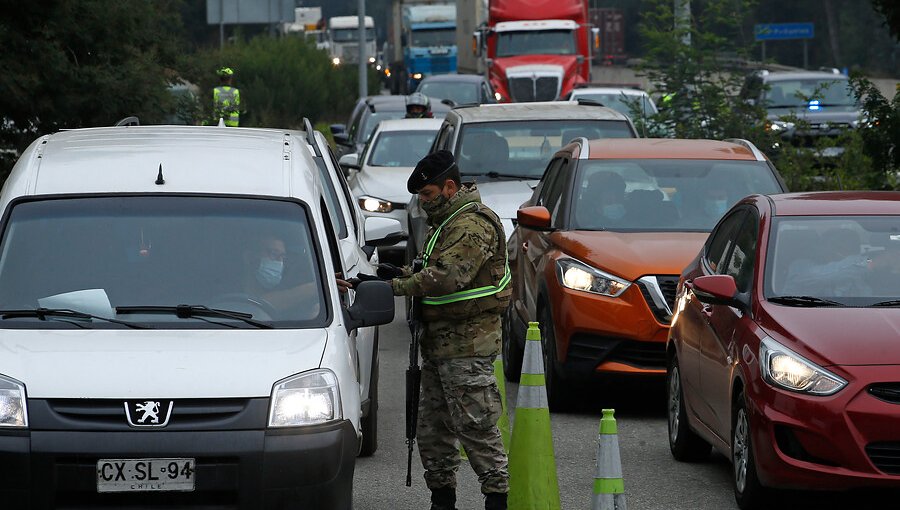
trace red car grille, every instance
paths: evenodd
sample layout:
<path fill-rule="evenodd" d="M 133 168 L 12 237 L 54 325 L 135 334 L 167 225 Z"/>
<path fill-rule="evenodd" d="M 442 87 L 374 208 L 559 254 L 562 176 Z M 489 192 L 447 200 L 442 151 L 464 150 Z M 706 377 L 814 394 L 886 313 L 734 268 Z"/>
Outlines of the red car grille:
<path fill-rule="evenodd" d="M 870 459 L 876 467 L 884 473 L 895 475 L 900 474 L 900 442 L 881 442 L 877 443 L 871 443 L 866 446 L 866 452 Z"/>

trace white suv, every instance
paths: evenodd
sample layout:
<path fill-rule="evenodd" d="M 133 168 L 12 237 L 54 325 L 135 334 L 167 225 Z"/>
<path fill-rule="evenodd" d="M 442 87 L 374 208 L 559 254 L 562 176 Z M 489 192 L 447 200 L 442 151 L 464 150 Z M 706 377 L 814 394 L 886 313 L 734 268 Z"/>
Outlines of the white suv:
<path fill-rule="evenodd" d="M 0 194 L 3 215 L 0 230 L 0 453 L 4 508 L 54 508 L 63 504 L 114 508 L 210 505 L 244 508 L 351 508 L 355 456 L 372 452 L 377 444 L 373 426 L 377 400 L 377 327 L 394 317 L 392 290 L 384 282 L 364 282 L 355 293 L 338 293 L 334 273 L 372 272 L 360 217 L 322 137 L 307 126 L 307 132 L 213 127 L 125 127 L 72 130 L 38 138 L 20 158 Z M 399 223 L 381 218 L 366 224 L 367 236 L 375 244 Z"/>

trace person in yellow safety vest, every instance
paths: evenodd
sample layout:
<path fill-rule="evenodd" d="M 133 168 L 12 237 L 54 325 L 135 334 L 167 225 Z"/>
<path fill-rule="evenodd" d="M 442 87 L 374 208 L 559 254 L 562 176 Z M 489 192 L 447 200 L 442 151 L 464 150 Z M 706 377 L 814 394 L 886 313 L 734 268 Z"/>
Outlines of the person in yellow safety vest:
<path fill-rule="evenodd" d="M 240 92 L 238 88 L 232 86 L 234 71 L 228 67 L 222 67 L 217 72 L 221 84 L 213 89 L 213 104 L 214 118 L 216 122 L 221 118 L 226 126 L 235 127 L 239 126 L 240 104 Z"/>

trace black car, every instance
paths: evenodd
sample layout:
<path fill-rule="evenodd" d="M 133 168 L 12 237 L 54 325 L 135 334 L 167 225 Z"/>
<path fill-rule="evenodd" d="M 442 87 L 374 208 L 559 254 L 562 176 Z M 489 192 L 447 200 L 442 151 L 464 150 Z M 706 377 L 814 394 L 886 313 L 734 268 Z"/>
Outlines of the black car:
<path fill-rule="evenodd" d="M 750 75 L 745 82 L 741 95 L 750 103 L 763 105 L 767 111 L 767 129 L 779 135 L 784 141 L 801 146 L 816 146 L 821 137 L 837 138 L 844 131 L 857 128 L 862 116 L 859 105 L 851 90 L 848 77 L 836 71 L 783 71 L 775 72 L 762 70 Z M 835 146 L 828 155 L 835 155 L 843 150 Z"/>
<path fill-rule="evenodd" d="M 443 74 L 425 77 L 419 85 L 416 90 L 434 100 L 451 100 L 455 105 L 472 104 L 485 104 L 497 102 L 493 91 L 488 81 L 483 75 L 463 74 Z"/>
<path fill-rule="evenodd" d="M 380 121 L 405 118 L 406 112 L 406 95 L 376 95 L 358 99 L 347 125 L 339 124 L 334 124 L 330 126 L 336 145 L 337 158 L 350 153 L 360 153 L 363 149 L 367 140 Z M 448 105 L 442 103 L 438 100 L 431 100 L 431 108 L 435 118 L 443 118 L 450 109 Z"/>

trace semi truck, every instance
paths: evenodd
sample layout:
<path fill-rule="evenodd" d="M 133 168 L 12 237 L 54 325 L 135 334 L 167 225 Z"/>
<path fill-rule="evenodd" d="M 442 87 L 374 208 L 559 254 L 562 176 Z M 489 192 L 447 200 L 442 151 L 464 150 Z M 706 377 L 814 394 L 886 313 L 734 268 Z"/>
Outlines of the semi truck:
<path fill-rule="evenodd" d="M 406 94 L 412 91 L 426 75 L 455 72 L 457 52 L 456 37 L 457 27 L 456 23 L 457 17 L 456 2 L 451 0 L 392 0 L 391 22 L 388 28 L 388 36 L 384 52 L 384 59 L 387 65 L 385 71 L 389 88 L 393 94 Z"/>
<path fill-rule="evenodd" d="M 591 81 L 591 56 L 597 31 L 589 26 L 587 0 L 489 0 L 487 23 L 474 34 L 476 47 L 483 59 L 487 76 L 501 102 L 551 101 L 567 94 L 578 84 Z"/>
<path fill-rule="evenodd" d="M 281 25 L 281 30 L 283 35 L 287 35 L 302 36 L 308 41 L 315 43 L 317 49 L 324 50 L 328 49 L 329 44 L 322 14 L 322 7 L 298 7 L 294 9 L 295 17 L 294 22 L 286 22 Z"/>
<path fill-rule="evenodd" d="M 358 63 L 359 53 L 359 16 L 338 16 L 329 18 L 328 25 L 328 46 L 333 65 L 352 64 Z M 373 17 L 365 16 L 365 57 L 369 63 L 374 64 L 376 55 L 376 37 Z"/>

